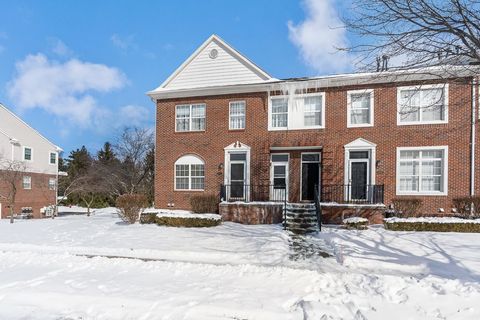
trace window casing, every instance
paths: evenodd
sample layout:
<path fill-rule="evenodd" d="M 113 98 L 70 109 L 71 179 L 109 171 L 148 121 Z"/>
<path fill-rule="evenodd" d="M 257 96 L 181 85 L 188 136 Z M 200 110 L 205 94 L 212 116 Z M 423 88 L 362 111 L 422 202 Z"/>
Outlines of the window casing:
<path fill-rule="evenodd" d="M 269 106 L 269 120 L 268 127 L 270 131 L 281 130 L 288 130 L 317 129 L 325 127 L 325 95 L 321 92 L 316 92 L 318 93 L 297 94 L 290 96 L 271 96 Z"/>
<path fill-rule="evenodd" d="M 49 164 L 54 165 L 56 164 L 57 160 L 57 154 L 53 152 L 50 152 L 49 155 Z"/>
<path fill-rule="evenodd" d="M 448 169 L 448 147 L 419 147 L 417 148 L 397 148 L 397 194 L 426 195 L 447 195 Z"/>
<path fill-rule="evenodd" d="M 33 161 L 33 149 L 29 147 L 23 147 L 23 160 L 26 161 Z"/>
<path fill-rule="evenodd" d="M 233 101 L 235 102 L 230 102 L 229 107 L 229 129 L 232 130 L 238 130 L 245 129 L 246 109 L 246 105 L 245 101 Z"/>
<path fill-rule="evenodd" d="M 272 98 L 271 101 L 271 123 L 273 128 L 287 128 L 288 124 L 288 99 L 286 98 Z"/>
<path fill-rule="evenodd" d="M 186 105 L 176 105 L 176 122 L 175 126 L 176 128 L 176 132 L 205 131 L 206 108 L 206 104 L 188 104 Z"/>
<path fill-rule="evenodd" d="M 175 166 L 175 190 L 204 190 L 205 182 L 205 166 L 203 161 L 199 158 L 195 156 L 191 155 L 187 155 L 180 158 L 176 161 Z"/>
<path fill-rule="evenodd" d="M 374 92 L 371 88 L 367 90 L 362 90 L 348 91 L 347 96 L 347 127 L 368 127 L 373 126 L 374 120 Z"/>
<path fill-rule="evenodd" d="M 397 89 L 397 125 L 403 125 L 425 124 L 448 123 L 448 84 L 440 84 L 438 85 L 428 85 L 408 87 L 401 87 Z"/>
<path fill-rule="evenodd" d="M 23 190 L 24 189 L 31 189 L 32 186 L 31 181 L 31 176 L 23 176 L 22 183 Z"/>
<path fill-rule="evenodd" d="M 54 178 L 49 178 L 48 182 L 48 186 L 49 190 L 56 190 L 56 179 Z"/>

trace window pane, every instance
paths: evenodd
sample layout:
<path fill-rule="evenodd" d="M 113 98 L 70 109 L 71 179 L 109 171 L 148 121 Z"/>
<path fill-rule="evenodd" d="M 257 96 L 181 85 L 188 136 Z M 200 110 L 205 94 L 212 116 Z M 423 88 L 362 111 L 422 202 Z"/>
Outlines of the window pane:
<path fill-rule="evenodd" d="M 369 109 L 370 107 L 370 93 L 366 93 L 362 94 L 352 94 L 351 97 L 351 104 L 352 109 Z"/>
<path fill-rule="evenodd" d="M 50 153 L 50 164 L 55 164 L 56 162 L 56 154 L 54 153 Z"/>
<path fill-rule="evenodd" d="M 189 165 L 176 165 L 176 176 L 179 177 L 188 177 L 189 175 Z"/>
<path fill-rule="evenodd" d="M 198 164 L 194 165 L 191 165 L 191 176 L 194 177 L 203 177 L 204 175 L 204 165 L 202 164 Z"/>
<path fill-rule="evenodd" d="M 440 121 L 444 120 L 444 116 L 445 114 L 443 105 L 430 105 L 432 106 L 427 106 L 423 107 L 422 112 L 422 120 L 425 121 Z"/>
<path fill-rule="evenodd" d="M 319 156 L 319 154 L 302 154 L 302 161 L 305 162 L 318 162 L 320 161 Z"/>
<path fill-rule="evenodd" d="M 399 175 L 399 189 L 402 191 L 425 192 L 441 192 L 443 187 L 443 178 L 444 154 L 443 150 L 437 150 L 411 151 L 405 150 L 400 152 L 400 159 L 398 175 Z"/>
<path fill-rule="evenodd" d="M 288 100 L 284 99 L 272 99 L 272 113 L 277 113 L 288 112 Z"/>
<path fill-rule="evenodd" d="M 177 177 L 176 180 L 176 189 L 185 189 L 185 190 L 189 189 L 189 184 L 188 186 L 189 180 L 189 178 L 187 177 L 185 178 L 181 177 Z"/>
<path fill-rule="evenodd" d="M 231 102 L 230 105 L 230 128 L 233 129 L 244 129 L 245 127 L 245 103 L 243 102 Z"/>
<path fill-rule="evenodd" d="M 350 157 L 350 159 L 368 159 L 369 157 L 369 152 L 367 151 L 350 151 L 349 155 Z"/>
<path fill-rule="evenodd" d="M 192 185 L 191 189 L 194 190 L 203 190 L 204 188 L 204 177 L 192 177 Z"/>
<path fill-rule="evenodd" d="M 205 105 L 192 105 L 192 117 L 205 117 Z"/>
<path fill-rule="evenodd" d="M 320 126 L 321 124 L 321 114 L 320 112 L 316 112 L 314 113 L 305 113 L 304 116 L 304 125 L 307 126 Z"/>
<path fill-rule="evenodd" d="M 176 107 L 176 117 L 179 118 L 188 118 L 190 115 L 190 106 L 188 105 L 180 105 Z"/>
<path fill-rule="evenodd" d="M 177 131 L 189 131 L 190 120 L 188 119 L 177 119 L 176 121 L 177 127 Z"/>
<path fill-rule="evenodd" d="M 192 118 L 192 126 L 191 130 L 194 131 L 201 131 L 205 129 L 205 118 Z"/>
<path fill-rule="evenodd" d="M 399 173 L 401 175 L 418 175 L 419 171 L 419 163 L 417 162 L 411 161 L 403 162 L 403 160 L 400 164 Z"/>
<path fill-rule="evenodd" d="M 316 96 L 314 97 L 305 97 L 304 100 L 304 111 L 307 112 L 321 112 L 322 96 Z"/>
<path fill-rule="evenodd" d="M 287 127 L 287 120 L 288 122 L 287 114 L 273 114 L 272 121 L 273 128 L 274 127 Z"/>
<path fill-rule="evenodd" d="M 404 177 L 400 178 L 400 190 L 403 191 L 418 191 L 418 177 Z"/>
<path fill-rule="evenodd" d="M 422 177 L 422 191 L 441 191 L 441 177 L 437 176 L 426 176 Z"/>
<path fill-rule="evenodd" d="M 230 155 L 230 160 L 233 161 L 237 160 L 238 161 L 245 161 L 246 159 L 246 153 L 233 153 L 231 154 Z"/>
<path fill-rule="evenodd" d="M 403 159 L 418 159 L 420 156 L 420 151 L 400 151 L 400 158 Z"/>
<path fill-rule="evenodd" d="M 288 155 L 286 154 L 272 154 L 272 162 L 288 162 Z"/>
<path fill-rule="evenodd" d="M 274 167 L 274 176 L 284 176 L 286 173 L 286 167 L 283 165 L 277 165 L 275 166 Z"/>
<path fill-rule="evenodd" d="M 351 123 L 354 124 L 369 124 L 370 122 L 370 111 L 367 109 L 356 109 L 358 110 L 352 109 L 351 112 Z"/>
<path fill-rule="evenodd" d="M 24 151 L 24 160 L 31 160 L 32 158 L 32 152 L 31 148 L 25 148 Z"/>

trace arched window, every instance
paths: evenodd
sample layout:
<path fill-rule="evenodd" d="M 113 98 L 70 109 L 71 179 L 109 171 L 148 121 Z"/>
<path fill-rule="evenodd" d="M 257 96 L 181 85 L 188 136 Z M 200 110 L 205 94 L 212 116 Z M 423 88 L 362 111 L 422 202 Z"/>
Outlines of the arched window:
<path fill-rule="evenodd" d="M 204 161 L 200 158 L 194 155 L 186 155 L 179 158 L 175 163 L 175 190 L 203 190 L 205 182 L 204 165 Z"/>

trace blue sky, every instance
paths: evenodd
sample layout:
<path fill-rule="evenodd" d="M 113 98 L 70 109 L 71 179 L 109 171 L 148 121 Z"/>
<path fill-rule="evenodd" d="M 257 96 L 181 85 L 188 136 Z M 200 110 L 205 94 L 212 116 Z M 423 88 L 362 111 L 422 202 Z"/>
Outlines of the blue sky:
<path fill-rule="evenodd" d="M 333 44 L 343 45 L 349 42 L 345 31 L 330 28 L 341 24 L 337 18 L 345 9 L 333 0 L 307 0 L 303 1 L 281 0 L 222 1 L 218 0 L 198 1 L 128 1 L 124 0 L 82 1 L 0 1 L 2 16 L 0 23 L 0 101 L 52 141 L 62 147 L 66 153 L 83 145 L 95 152 L 106 141 L 111 140 L 125 126 L 154 127 L 154 105 L 144 93 L 159 85 L 206 39 L 213 33 L 217 34 L 273 76 L 283 78 L 349 71 L 348 57 L 334 52 Z"/>

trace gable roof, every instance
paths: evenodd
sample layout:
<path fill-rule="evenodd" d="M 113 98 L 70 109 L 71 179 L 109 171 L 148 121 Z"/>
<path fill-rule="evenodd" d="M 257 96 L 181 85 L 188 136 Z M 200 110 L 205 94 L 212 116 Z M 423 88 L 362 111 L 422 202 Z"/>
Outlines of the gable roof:
<path fill-rule="evenodd" d="M 1 103 L 0 104 L 0 108 L 2 108 L 14 118 L 16 119 L 40 137 L 47 142 L 57 150 L 55 151 L 63 151 L 63 149 L 53 143 L 36 130 L 14 113 L 8 108 Z M 6 133 L 2 131 L 0 131 L 0 132 L 11 140 L 15 140 L 15 137 L 13 137 Z"/>
<path fill-rule="evenodd" d="M 149 95 L 164 91 L 171 91 L 218 86 L 259 83 L 262 83 L 276 80 L 231 46 L 215 34 L 211 36 L 179 67 L 156 89 L 148 92 Z"/>

